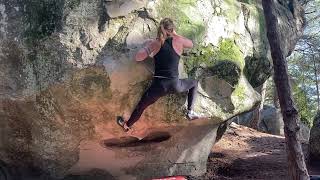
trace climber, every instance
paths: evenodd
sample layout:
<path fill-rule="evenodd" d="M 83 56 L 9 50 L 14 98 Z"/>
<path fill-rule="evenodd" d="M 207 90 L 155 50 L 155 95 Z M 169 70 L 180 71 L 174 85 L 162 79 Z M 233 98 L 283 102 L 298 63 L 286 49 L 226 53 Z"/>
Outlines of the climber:
<path fill-rule="evenodd" d="M 135 57 L 136 61 L 144 61 L 148 56 L 153 56 L 155 60 L 155 69 L 152 84 L 144 94 L 132 113 L 130 118 L 126 122 L 122 116 L 117 116 L 117 123 L 127 132 L 140 117 L 145 109 L 150 105 L 156 102 L 161 97 L 171 93 L 175 93 L 188 92 L 188 105 L 187 118 L 191 120 L 199 118 L 192 109 L 195 101 L 198 83 L 196 80 L 188 79 L 179 79 L 179 74 L 178 70 L 179 60 L 184 48 L 192 48 L 193 44 L 192 41 L 177 34 L 175 30 L 175 26 L 173 22 L 170 18 L 165 18 L 161 20 L 156 39 L 151 41 L 144 47 L 138 51 Z"/>

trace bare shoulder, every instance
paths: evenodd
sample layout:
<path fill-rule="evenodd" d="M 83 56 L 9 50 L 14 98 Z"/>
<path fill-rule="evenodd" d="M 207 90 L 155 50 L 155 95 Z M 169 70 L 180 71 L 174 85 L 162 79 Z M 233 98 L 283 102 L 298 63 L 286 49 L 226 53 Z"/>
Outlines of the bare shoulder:
<path fill-rule="evenodd" d="M 178 38 L 176 39 L 182 41 L 187 39 L 189 39 L 181 35 L 179 35 L 178 34 L 174 37 Z"/>
<path fill-rule="evenodd" d="M 161 47 L 161 43 L 156 39 L 152 39 L 154 40 L 150 40 L 146 43 L 145 43 L 147 48 L 148 48 L 152 51 L 154 51 Z"/>
<path fill-rule="evenodd" d="M 160 42 L 156 39 L 150 39 L 149 38 L 148 43 L 155 43 L 153 44 Z"/>
<path fill-rule="evenodd" d="M 160 40 L 159 42 L 157 39 L 152 39 L 154 40 L 149 40 L 151 41 L 147 44 L 150 46 L 154 47 L 161 46 Z"/>
<path fill-rule="evenodd" d="M 192 48 L 193 47 L 193 43 L 192 40 L 189 39 L 185 37 L 180 35 L 176 35 L 177 41 L 182 44 L 184 48 Z"/>

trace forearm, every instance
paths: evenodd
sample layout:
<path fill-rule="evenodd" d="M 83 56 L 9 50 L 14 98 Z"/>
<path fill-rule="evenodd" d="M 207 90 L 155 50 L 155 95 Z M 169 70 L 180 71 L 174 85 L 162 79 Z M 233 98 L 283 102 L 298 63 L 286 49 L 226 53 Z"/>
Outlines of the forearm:
<path fill-rule="evenodd" d="M 193 48 L 193 41 L 185 37 L 180 35 L 175 32 L 174 31 L 174 35 L 178 37 L 180 43 L 183 44 L 184 49 L 185 48 L 190 48 L 188 49 Z"/>
<path fill-rule="evenodd" d="M 193 48 L 193 41 L 187 38 L 183 37 L 182 36 L 183 40 L 183 43 L 185 48 Z"/>
<path fill-rule="evenodd" d="M 155 40 L 151 41 L 153 42 L 148 41 L 151 43 L 146 43 L 146 45 L 138 51 L 135 57 L 136 61 L 142 61 L 146 59 L 148 57 L 155 52 L 157 52 L 157 50 L 159 50 L 161 46 L 159 41 Z"/>
<path fill-rule="evenodd" d="M 137 53 L 135 57 L 135 60 L 138 61 L 142 61 L 146 59 L 151 53 L 149 48 L 148 47 L 144 47 L 140 49 Z"/>

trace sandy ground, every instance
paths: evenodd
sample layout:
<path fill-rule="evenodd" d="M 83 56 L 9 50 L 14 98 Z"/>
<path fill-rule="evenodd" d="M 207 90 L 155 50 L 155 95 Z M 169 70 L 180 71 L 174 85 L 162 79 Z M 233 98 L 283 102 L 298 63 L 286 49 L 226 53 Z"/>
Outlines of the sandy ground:
<path fill-rule="evenodd" d="M 186 177 L 190 180 L 210 180 L 214 179 L 223 180 L 244 180 L 248 179 L 261 180 L 283 180 L 288 179 L 287 171 L 288 167 L 285 146 L 285 141 L 284 137 L 262 133 L 250 128 L 232 123 L 222 138 L 212 149 L 207 164 L 207 173 L 200 177 Z M 93 164 L 102 168 L 111 166 L 107 163 L 111 163 L 114 168 L 117 160 L 112 157 L 112 152 L 106 152 L 109 150 L 96 143 L 83 143 L 82 148 L 83 152 L 79 162 L 80 165 L 74 167 L 75 172 L 79 171 L 83 171 L 90 168 Z M 308 166 L 310 175 L 320 175 L 320 165 L 316 166 Z M 118 179 L 132 179 L 124 174 Z M 307 155 L 307 143 L 303 143 L 304 150 Z M 117 172 L 117 168 L 113 169 L 105 169 L 109 172 Z M 78 180 L 80 177 L 74 177 L 66 180 Z M 93 180 L 97 178 L 88 177 L 83 179 Z M 126 160 L 117 163 L 125 163 L 128 161 Z M 106 163 L 105 159 L 112 159 Z"/>
<path fill-rule="evenodd" d="M 289 179 L 287 173 L 287 161 L 285 147 L 285 141 L 284 137 L 271 135 L 259 132 L 255 130 L 242 126 L 232 124 L 219 142 L 213 147 L 207 163 L 207 173 L 200 177 L 186 177 L 190 180 L 210 180 L 214 179 L 221 180 L 244 180 L 248 179 L 261 180 L 282 180 Z M 98 166 L 105 167 L 109 166 L 105 160 L 106 159 L 110 159 L 110 153 L 106 153 L 107 149 L 98 144 L 92 144 L 88 143 L 83 145 L 84 151 L 89 150 L 85 147 L 95 150 L 88 154 L 87 158 L 82 159 L 82 164 L 90 165 L 90 162 L 97 163 L 102 163 Z M 113 178 L 107 178 L 109 174 L 105 174 L 104 171 L 95 171 L 85 176 L 71 175 L 63 179 L 66 180 L 98 180 L 115 179 Z M 21 180 L 48 180 L 51 178 L 46 178 L 45 173 L 42 177 L 37 171 L 21 171 L 17 170 L 11 177 L 20 177 L 14 179 Z M 320 164 L 308 167 L 310 175 L 320 175 Z M 10 168 L 1 168 L 1 164 L 0 162 L 0 180 L 4 179 L 7 176 L 1 176 L 1 173 L 5 170 L 4 174 L 10 174 Z M 305 142 L 303 145 L 305 152 L 307 152 L 307 145 Z M 75 170 L 80 168 L 86 168 L 86 166 L 76 166 Z M 91 155 L 95 153 L 95 157 Z"/>
<path fill-rule="evenodd" d="M 284 137 L 267 134 L 242 126 L 236 125 L 232 125 L 227 131 L 221 140 L 212 148 L 212 152 L 209 157 L 207 165 L 207 172 L 204 176 L 198 177 L 190 177 L 187 179 L 196 180 L 203 180 L 216 179 L 227 180 L 231 179 L 240 180 L 250 179 L 261 180 L 279 180 L 288 179 L 287 170 L 287 161 L 285 147 L 285 141 Z M 313 175 L 320 174 L 320 166 L 309 167 L 309 174 Z M 307 144 L 304 143 L 303 146 L 306 152 L 307 150 Z"/>

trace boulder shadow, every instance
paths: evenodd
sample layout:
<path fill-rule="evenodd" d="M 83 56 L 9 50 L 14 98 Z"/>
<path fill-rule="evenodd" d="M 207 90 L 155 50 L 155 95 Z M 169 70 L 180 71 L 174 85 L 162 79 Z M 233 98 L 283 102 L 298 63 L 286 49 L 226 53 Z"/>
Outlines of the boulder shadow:
<path fill-rule="evenodd" d="M 102 146 L 106 148 L 112 148 L 110 149 L 119 148 L 134 147 L 147 145 L 151 144 L 160 143 L 169 140 L 171 137 L 170 133 L 166 132 L 162 132 L 158 131 L 160 132 L 152 132 L 147 135 L 147 136 L 140 140 L 138 138 L 130 136 L 126 136 L 118 138 L 114 138 L 103 140 L 101 142 Z"/>

